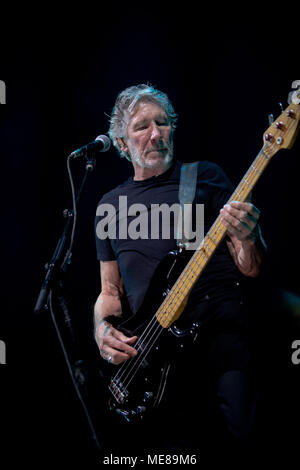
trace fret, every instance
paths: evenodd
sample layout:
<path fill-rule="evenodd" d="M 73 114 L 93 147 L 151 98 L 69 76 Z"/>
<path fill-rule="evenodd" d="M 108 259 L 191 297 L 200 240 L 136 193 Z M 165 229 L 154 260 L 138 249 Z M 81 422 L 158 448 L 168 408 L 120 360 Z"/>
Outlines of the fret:
<path fill-rule="evenodd" d="M 175 294 L 171 294 L 173 295 L 170 295 L 170 298 L 166 298 L 165 303 L 165 308 L 167 308 L 172 309 L 174 304 L 176 308 L 180 303 L 181 299 L 177 296 Z M 182 293 L 183 294 L 183 298 L 184 298 L 184 294 Z"/>
<path fill-rule="evenodd" d="M 186 272 L 187 288 L 186 294 L 187 293 L 191 290 L 192 286 L 193 288 L 193 283 L 192 278 L 191 280 L 187 273 Z"/>
<path fill-rule="evenodd" d="M 203 264 L 199 263 L 201 264 L 198 263 L 196 258 L 198 257 L 198 252 L 196 252 L 193 256 L 190 262 L 191 264 L 194 263 L 196 263 L 195 264 L 197 268 L 196 268 L 198 272 L 197 273 L 197 277 L 201 272 L 204 265 L 205 267 L 206 260 L 204 260 L 204 264 L 202 258 L 200 261 L 199 259 L 199 262 L 201 261 Z M 189 263 L 186 268 L 187 269 L 189 265 Z"/>
<path fill-rule="evenodd" d="M 221 221 L 221 216 L 218 216 L 216 220 L 202 241 L 200 245 L 179 277 L 159 309 L 156 314 L 156 318 L 163 327 L 167 328 L 179 317 L 183 309 L 184 302 L 192 289 L 198 278 L 204 269 L 222 240 L 226 232 L 226 228 Z M 263 148 L 252 164 L 227 203 L 237 199 L 244 202 L 270 160 L 270 158 Z"/>
<path fill-rule="evenodd" d="M 211 235 L 210 230 L 207 234 L 207 237 L 208 235 L 216 246 L 217 242 L 213 236 Z"/>
<path fill-rule="evenodd" d="M 195 254 L 194 254 L 190 261 L 190 262 L 187 266 L 187 268 L 191 268 L 196 275 L 197 275 L 200 269 L 201 269 L 201 265 L 199 268 L 199 265 L 196 260 L 195 258 Z"/>
<path fill-rule="evenodd" d="M 202 270 L 206 263 L 206 260 L 202 258 L 198 260 L 200 262 L 197 262 L 198 254 L 198 252 L 196 252 L 193 257 L 191 261 L 197 266 L 197 277 Z"/>
<path fill-rule="evenodd" d="M 166 310 L 168 315 L 171 314 L 171 315 L 175 313 L 181 304 L 185 297 L 184 293 L 180 291 L 180 295 L 178 295 L 178 290 L 176 294 L 172 289 L 169 294 L 166 298 L 161 306 L 162 311 L 164 309 Z"/>
<path fill-rule="evenodd" d="M 162 311 L 162 314 L 159 316 L 158 314 L 156 317 L 160 324 L 165 328 L 167 328 L 169 324 L 169 323 L 171 320 L 171 318 L 168 318 L 165 314 L 164 316 Z"/>
<path fill-rule="evenodd" d="M 191 265 L 189 265 L 188 268 L 191 272 L 192 270 L 193 275 L 197 277 L 198 273 L 194 271 Z"/>
<path fill-rule="evenodd" d="M 214 231 L 216 232 L 215 233 L 218 231 L 219 231 L 219 234 L 220 232 L 222 236 L 224 232 L 225 230 L 225 225 L 224 227 L 224 231 L 223 230 L 218 224 L 220 223 L 218 222 L 219 223 L 215 223 L 213 227 L 218 230 Z"/>
<path fill-rule="evenodd" d="M 186 277 L 188 276 L 185 276 L 184 280 L 182 274 L 178 280 L 180 279 L 180 281 L 188 290 L 190 287 L 190 286 L 186 284 L 185 280 L 187 279 L 187 281 L 190 280 Z"/>
<path fill-rule="evenodd" d="M 175 306 L 173 306 L 170 308 L 167 307 L 169 306 L 165 306 L 163 310 L 162 309 L 162 314 L 166 319 L 170 320 L 173 316 L 174 312 L 175 311 L 176 311 L 178 307 L 178 306 L 179 305 Z M 175 310 L 174 309 L 174 307 L 175 307 Z"/>
<path fill-rule="evenodd" d="M 191 258 L 189 262 L 177 280 L 155 315 L 163 327 L 169 327 L 181 314 L 184 308 L 187 297 L 191 290 L 225 235 L 227 230 L 221 221 L 221 216 L 219 216 L 214 223 Z M 290 134 L 286 134 L 287 138 L 283 138 L 284 145 L 281 145 L 280 136 L 276 139 L 277 136 L 275 127 L 271 133 L 266 135 L 274 136 L 274 144 L 270 143 L 266 137 L 264 145 L 228 201 L 228 203 L 237 198 L 241 201 L 245 201 L 274 154 L 281 148 L 290 148 L 289 144 L 292 138 Z M 298 104 L 290 104 L 288 110 L 289 124 L 299 126 L 299 108 Z M 293 119 L 289 118 L 294 115 Z M 298 130 L 295 128 L 294 133 Z"/>
<path fill-rule="evenodd" d="M 203 248 L 206 248 L 209 252 L 210 255 L 212 252 L 212 251 L 205 242 L 206 237 L 203 242 Z"/>
<path fill-rule="evenodd" d="M 252 186 L 247 180 L 247 179 L 242 180 L 247 184 L 247 186 L 251 188 L 252 190 Z"/>
<path fill-rule="evenodd" d="M 261 172 L 253 165 L 251 165 L 251 168 L 253 168 L 255 172 L 259 174 L 260 176 Z"/>
<path fill-rule="evenodd" d="M 173 292 L 176 296 L 178 292 L 184 296 L 180 299 L 180 301 L 184 299 L 186 294 L 190 291 L 193 286 L 194 282 L 190 279 L 187 273 L 189 267 L 189 263 L 181 274 L 173 287 L 173 289 L 177 292 Z M 182 291 L 182 286 L 185 290 L 185 292 Z"/>
<path fill-rule="evenodd" d="M 172 310 L 173 306 L 171 306 L 171 304 L 167 302 L 166 301 L 166 305 L 165 303 L 162 310 L 162 314 L 166 315 L 164 316 L 169 316 L 171 315 L 170 319 L 171 317 L 172 319 L 172 312 L 173 314 Z M 177 299 L 173 297 L 173 299 L 174 299 L 176 300 Z M 174 307 L 177 308 L 178 304 L 177 306 Z M 173 303 L 172 301 L 171 303 Z"/>
<path fill-rule="evenodd" d="M 202 260 L 203 258 L 205 264 L 203 265 L 205 265 L 208 260 L 204 255 L 207 253 L 203 252 L 202 247 L 201 248 L 197 250 L 197 254 L 202 257 Z M 201 268 L 203 267 L 202 265 Z"/>
<path fill-rule="evenodd" d="M 173 317 L 174 313 L 177 311 L 178 307 L 180 304 L 175 305 L 175 309 L 174 311 L 174 306 L 170 307 L 166 301 L 160 308 L 156 315 L 156 317 L 159 321 L 161 320 L 163 321 L 168 320 L 170 321 Z"/>
<path fill-rule="evenodd" d="M 180 300 L 184 299 L 184 294 L 181 290 L 181 289 L 178 284 L 179 284 L 179 279 L 181 278 L 179 278 L 176 283 L 173 287 L 174 288 L 175 286 L 175 290 L 174 294 L 176 297 L 174 298 L 178 297 L 179 301 Z M 180 297 L 181 295 L 182 297 L 182 298 Z"/>
<path fill-rule="evenodd" d="M 204 261 L 204 264 L 200 267 L 203 268 L 206 264 L 209 259 L 209 258 L 208 254 L 204 251 L 203 252 L 203 248 L 202 246 L 200 250 L 198 250 L 198 253 L 201 258 L 201 261 Z"/>
<path fill-rule="evenodd" d="M 264 157 L 268 160 L 270 160 L 270 158 L 264 151 L 263 149 L 261 152 Z"/>
<path fill-rule="evenodd" d="M 190 262 L 190 263 L 194 262 L 199 270 L 200 268 L 201 270 L 202 266 L 201 264 L 200 267 L 196 259 L 196 253 L 195 253 L 192 258 Z M 188 263 L 187 268 L 189 265 Z"/>
<path fill-rule="evenodd" d="M 243 199 L 239 192 L 236 190 L 235 190 L 234 194 L 237 194 L 240 199 Z"/>
<path fill-rule="evenodd" d="M 195 280 L 194 279 L 197 275 L 197 273 L 193 270 L 191 265 L 188 265 L 186 272 L 186 274 L 188 278 L 191 283 Z"/>

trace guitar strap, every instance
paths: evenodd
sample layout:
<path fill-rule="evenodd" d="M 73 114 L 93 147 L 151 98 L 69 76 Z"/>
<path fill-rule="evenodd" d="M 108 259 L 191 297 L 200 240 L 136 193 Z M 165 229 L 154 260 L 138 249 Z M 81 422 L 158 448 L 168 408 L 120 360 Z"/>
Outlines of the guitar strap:
<path fill-rule="evenodd" d="M 187 248 L 189 244 L 189 240 L 191 239 L 192 229 L 192 203 L 194 199 L 196 190 L 198 166 L 198 162 L 191 163 L 186 163 L 182 164 L 180 178 L 179 191 L 180 213 L 178 218 L 177 227 L 177 246 L 180 248 Z"/>

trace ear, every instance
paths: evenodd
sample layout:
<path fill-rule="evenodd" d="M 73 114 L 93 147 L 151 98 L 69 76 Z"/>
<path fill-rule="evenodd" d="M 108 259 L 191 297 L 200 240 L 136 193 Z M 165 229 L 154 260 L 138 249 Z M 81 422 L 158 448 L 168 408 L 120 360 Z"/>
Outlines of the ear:
<path fill-rule="evenodd" d="M 122 151 L 126 153 L 128 152 L 128 147 L 126 142 L 124 138 L 121 138 L 117 137 L 116 139 L 119 146 L 121 150 Z"/>

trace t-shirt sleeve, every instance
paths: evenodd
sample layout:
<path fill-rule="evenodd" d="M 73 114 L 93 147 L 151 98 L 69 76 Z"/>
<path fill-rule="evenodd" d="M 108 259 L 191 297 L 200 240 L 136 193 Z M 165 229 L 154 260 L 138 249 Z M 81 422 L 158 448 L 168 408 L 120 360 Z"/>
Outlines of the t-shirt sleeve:
<path fill-rule="evenodd" d="M 107 218 L 107 214 L 103 213 L 103 211 L 99 212 L 99 206 L 102 204 L 103 200 L 101 200 L 98 205 L 97 208 L 94 227 L 95 236 L 96 250 L 97 259 L 101 261 L 112 261 L 116 259 L 109 237 L 106 223 L 105 222 Z"/>

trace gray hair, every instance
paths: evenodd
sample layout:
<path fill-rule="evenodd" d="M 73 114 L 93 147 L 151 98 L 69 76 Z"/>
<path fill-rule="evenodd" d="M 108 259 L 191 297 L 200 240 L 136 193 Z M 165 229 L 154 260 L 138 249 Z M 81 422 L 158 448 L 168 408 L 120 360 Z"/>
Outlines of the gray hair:
<path fill-rule="evenodd" d="M 127 138 L 127 129 L 130 117 L 136 105 L 140 102 L 152 102 L 159 105 L 166 113 L 171 125 L 172 133 L 173 134 L 176 127 L 177 115 L 167 95 L 151 86 L 152 85 L 141 84 L 127 88 L 123 91 L 118 94 L 110 119 L 110 125 L 108 133 L 114 145 L 117 149 L 121 157 L 124 157 L 130 160 L 130 156 L 126 152 L 122 151 L 117 141 L 117 138 Z"/>

